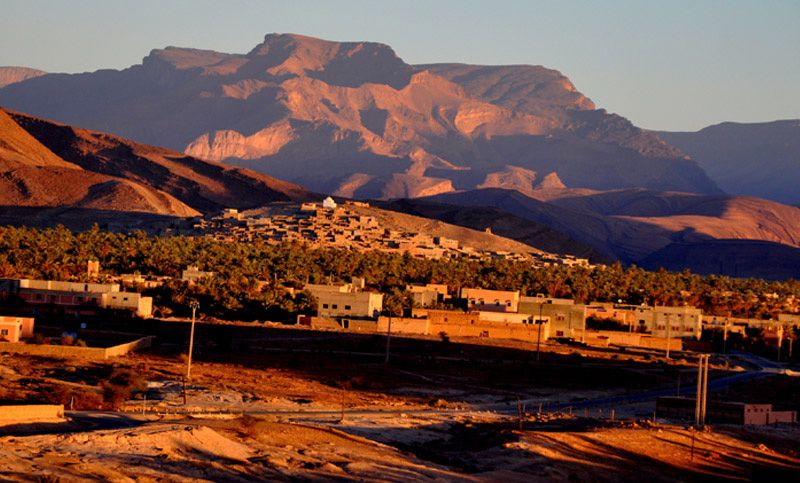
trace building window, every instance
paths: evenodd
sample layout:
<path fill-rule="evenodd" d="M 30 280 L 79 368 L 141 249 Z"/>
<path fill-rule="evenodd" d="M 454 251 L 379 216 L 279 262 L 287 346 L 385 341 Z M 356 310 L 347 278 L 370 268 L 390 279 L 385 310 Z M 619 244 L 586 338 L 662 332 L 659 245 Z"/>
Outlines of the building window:
<path fill-rule="evenodd" d="M 7 329 L 0 329 L 0 336 L 8 336 L 9 334 L 9 330 Z"/>
<path fill-rule="evenodd" d="M 345 305 L 344 309 L 349 311 L 350 309 L 351 311 L 351 306 L 349 305 Z"/>
<path fill-rule="evenodd" d="M 329 304 L 325 303 L 321 305 L 323 306 L 322 307 L 325 309 L 329 308 Z"/>
<path fill-rule="evenodd" d="M 338 309 L 338 305 L 337 304 L 333 304 L 332 307 L 332 309 Z"/>

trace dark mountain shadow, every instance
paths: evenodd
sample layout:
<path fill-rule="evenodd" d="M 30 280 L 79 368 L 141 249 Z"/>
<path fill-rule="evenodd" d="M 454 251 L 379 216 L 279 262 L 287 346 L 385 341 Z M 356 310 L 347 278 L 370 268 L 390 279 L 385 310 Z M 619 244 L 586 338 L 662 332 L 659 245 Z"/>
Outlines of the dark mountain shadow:
<path fill-rule="evenodd" d="M 179 227 L 189 219 L 180 217 L 140 212 L 104 210 L 70 207 L 36 207 L 0 206 L 0 225 L 23 226 L 43 228 L 62 225 L 71 230 L 78 231 L 89 230 L 95 223 L 102 229 L 122 232 L 141 230 L 152 233 L 156 233 L 163 229 Z"/>
<path fill-rule="evenodd" d="M 675 242 L 652 254 L 638 263 L 644 268 L 654 270 L 662 268 L 672 271 L 678 271 L 688 268 L 701 275 L 718 274 L 741 278 L 757 277 L 772 280 L 800 279 L 800 249 L 777 243 L 767 241 L 735 240 L 710 240 L 698 242 Z"/>

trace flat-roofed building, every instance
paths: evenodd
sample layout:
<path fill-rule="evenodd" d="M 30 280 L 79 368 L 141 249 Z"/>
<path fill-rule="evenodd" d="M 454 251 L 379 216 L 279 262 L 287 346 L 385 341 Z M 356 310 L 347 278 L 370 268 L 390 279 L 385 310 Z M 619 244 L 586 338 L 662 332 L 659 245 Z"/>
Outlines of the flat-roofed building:
<path fill-rule="evenodd" d="M 133 292 L 120 292 L 120 284 L 107 284 L 42 280 L 18 279 L 0 281 L 0 291 L 16 295 L 29 305 L 40 306 L 53 306 L 68 310 L 72 313 L 93 313 L 100 309 L 128 310 L 143 318 L 152 317 L 152 298 Z"/>
<path fill-rule="evenodd" d="M 436 284 L 414 285 L 406 285 L 406 290 L 412 294 L 412 299 L 415 305 L 422 307 L 430 306 L 448 299 L 448 288 L 446 284 Z"/>
<path fill-rule="evenodd" d="M 383 294 L 363 290 L 363 279 L 354 279 L 355 283 L 335 285 L 306 284 L 305 289 L 317 299 L 317 315 L 321 317 L 377 318 L 383 308 Z"/>
<path fill-rule="evenodd" d="M 451 310 L 429 310 L 424 311 L 426 316 L 417 318 L 390 317 L 382 316 L 378 318 L 377 329 L 379 333 L 391 332 L 396 333 L 436 336 L 521 340 L 528 342 L 546 341 L 550 333 L 550 326 L 549 321 L 545 319 L 537 324 L 538 317 L 525 314 L 494 312 L 466 312 Z"/>
<path fill-rule="evenodd" d="M 116 310 L 126 310 L 131 311 L 140 317 L 147 318 L 151 317 L 153 309 L 152 304 L 152 297 L 146 297 L 134 292 L 113 292 L 104 294 L 101 300 L 101 307 Z"/>
<path fill-rule="evenodd" d="M 0 316 L 0 324 L 6 323 L 13 324 L 20 324 L 20 329 L 19 338 L 23 339 L 32 338 L 34 334 L 34 325 L 35 319 L 31 317 L 5 316 Z"/>
<path fill-rule="evenodd" d="M 613 319 L 618 320 L 628 327 L 630 332 L 648 333 L 655 337 L 686 338 L 692 338 L 699 339 L 702 332 L 703 315 L 701 309 L 691 306 L 659 306 L 637 305 L 602 303 L 594 303 L 587 306 L 587 317 L 593 316 L 598 318 Z"/>
<path fill-rule="evenodd" d="M 570 338 L 573 330 L 584 328 L 587 314 L 587 306 L 584 304 L 575 304 L 574 300 L 570 299 L 559 298 L 540 296 L 522 296 L 519 301 L 519 313 L 531 314 L 548 318 L 550 322 L 551 337 L 560 338 Z"/>
<path fill-rule="evenodd" d="M 721 424 L 755 425 L 786 424 L 792 424 L 797 422 L 797 413 L 793 411 L 774 411 L 771 404 L 755 404 L 726 401 L 708 401 L 706 417 L 709 422 Z M 695 416 L 695 405 L 696 401 L 694 397 L 686 397 L 669 396 L 657 398 L 656 414 L 660 417 L 681 420 L 693 420 Z"/>
<path fill-rule="evenodd" d="M 10 320 L 0 320 L 0 342 L 19 342 L 22 332 L 22 325 L 21 321 L 9 319 Z"/>
<path fill-rule="evenodd" d="M 466 301 L 467 309 L 473 311 L 517 312 L 519 307 L 519 291 L 502 291 L 472 288 L 462 288 L 460 292 L 460 298 Z"/>
<path fill-rule="evenodd" d="M 649 331 L 653 336 L 658 337 L 689 338 L 700 339 L 702 332 L 702 322 L 703 318 L 702 311 L 698 308 L 691 306 L 655 306 L 653 312 L 653 321 Z"/>

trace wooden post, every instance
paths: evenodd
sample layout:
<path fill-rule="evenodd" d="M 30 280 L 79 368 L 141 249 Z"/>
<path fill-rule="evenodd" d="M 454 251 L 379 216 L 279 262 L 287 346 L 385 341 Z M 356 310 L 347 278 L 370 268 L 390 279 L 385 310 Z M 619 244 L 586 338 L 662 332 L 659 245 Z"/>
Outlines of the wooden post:
<path fill-rule="evenodd" d="M 523 427 L 522 418 L 522 411 L 521 402 L 519 398 L 517 400 L 518 420 L 518 425 L 519 431 L 522 431 Z"/>
<path fill-rule="evenodd" d="M 690 460 L 693 461 L 695 445 L 695 438 L 696 436 L 694 428 L 690 429 L 692 436 L 691 449 L 690 456 Z"/>

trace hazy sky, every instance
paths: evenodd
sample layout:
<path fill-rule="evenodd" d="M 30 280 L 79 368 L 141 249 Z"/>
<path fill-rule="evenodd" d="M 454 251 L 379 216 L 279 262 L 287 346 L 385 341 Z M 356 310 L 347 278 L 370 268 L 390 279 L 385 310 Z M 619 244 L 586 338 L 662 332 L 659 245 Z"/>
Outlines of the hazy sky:
<path fill-rule="evenodd" d="M 2 0 L 0 23 L 0 65 L 24 65 L 52 72 L 79 72 L 107 68 L 123 68 L 139 62 L 152 49 L 170 45 L 213 49 L 228 52 L 247 52 L 269 32 L 292 32 L 334 40 L 367 40 L 388 43 L 407 63 L 462 62 L 485 64 L 539 64 L 562 71 L 599 106 L 623 115 L 638 125 L 651 129 L 692 130 L 725 120 L 758 121 L 800 117 L 800 0 L 701 0 L 635 1 L 433 0 L 421 1 L 225 0 L 124 1 L 112 0 Z"/>

